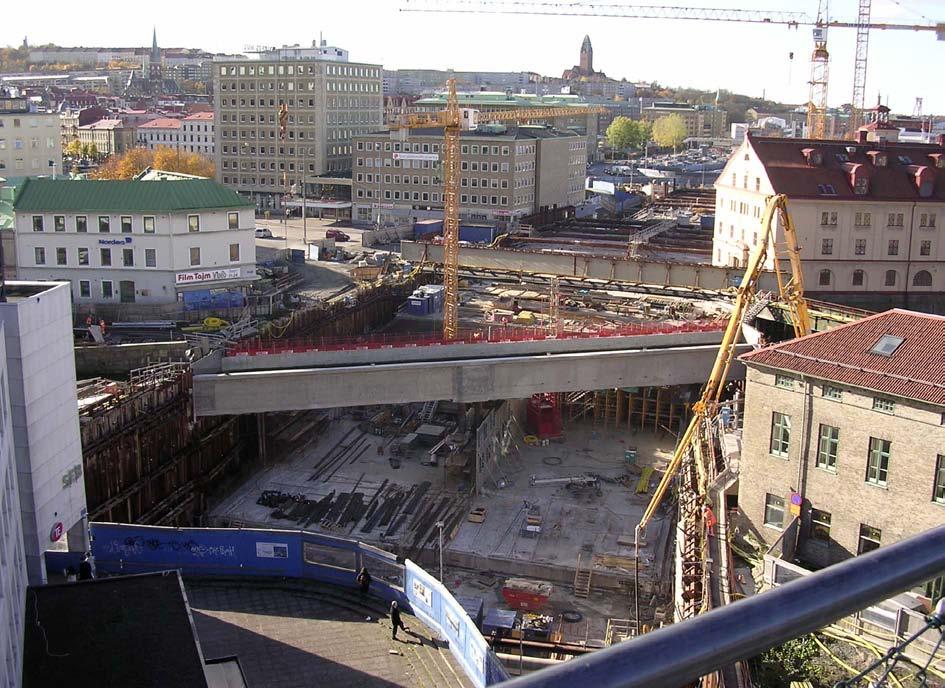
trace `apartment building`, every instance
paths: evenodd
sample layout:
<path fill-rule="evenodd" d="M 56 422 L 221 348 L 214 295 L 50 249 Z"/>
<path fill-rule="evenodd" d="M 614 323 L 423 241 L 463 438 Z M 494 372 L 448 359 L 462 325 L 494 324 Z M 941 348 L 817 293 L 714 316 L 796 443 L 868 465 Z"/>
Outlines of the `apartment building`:
<path fill-rule="evenodd" d="M 254 200 L 257 208 L 281 208 L 285 197 L 293 190 L 300 195 L 302 183 L 313 184 L 315 176 L 327 173 L 343 173 L 351 169 L 352 137 L 379 129 L 382 123 L 382 66 L 349 61 L 347 51 L 323 43 L 309 47 L 290 46 L 250 53 L 246 56 L 215 58 L 214 70 L 215 160 L 218 180 Z M 285 106 L 284 126 L 280 126 L 280 109 Z"/>
<path fill-rule="evenodd" d="M 194 291 L 225 290 L 238 295 L 257 277 L 254 234 L 255 220 L 251 202 L 210 179 L 180 179 L 168 181 L 84 181 L 29 179 L 18 190 L 13 203 L 16 267 L 18 279 L 69 281 L 75 304 L 141 303 L 156 304 L 187 302 Z"/>
<path fill-rule="evenodd" d="M 945 389 L 942 384 L 942 343 L 945 339 L 944 317 L 893 309 L 841 327 L 771 346 L 740 356 L 747 368 L 744 424 L 738 494 L 739 507 L 764 542 L 773 544 L 798 515 L 797 554 L 808 564 L 822 567 L 897 541 L 942 524 L 945 517 Z"/>
<path fill-rule="evenodd" d="M 94 144 L 100 155 L 120 155 L 135 146 L 135 128 L 127 125 L 120 119 L 112 118 L 105 118 L 84 126 L 78 126 L 76 130 L 77 137 L 82 144 Z"/>
<path fill-rule="evenodd" d="M 857 142 L 754 137 L 749 133 L 741 146 L 736 149 L 717 181 L 713 265 L 742 266 L 760 237 L 760 219 L 767 196 L 786 193 L 801 252 L 806 290 L 828 299 L 869 306 L 879 296 L 886 302 L 931 305 L 932 295 L 945 289 L 945 146 L 870 139 L 866 131 Z M 774 242 L 783 245 L 783 230 L 778 222 Z M 773 267 L 773 257 L 769 251 L 766 266 Z"/>
<path fill-rule="evenodd" d="M 200 112 L 181 118 L 158 118 L 137 126 L 136 144 L 151 150 L 161 147 L 168 147 L 179 151 L 198 153 L 212 158 L 214 154 L 214 116 L 212 112 Z"/>
<path fill-rule="evenodd" d="M 727 135 L 727 112 L 708 105 L 694 105 L 686 103 L 662 102 L 655 102 L 651 105 L 642 109 L 642 120 L 650 124 L 663 117 L 671 115 L 677 115 L 681 117 L 686 127 L 687 137 L 698 138 L 721 138 Z"/>
<path fill-rule="evenodd" d="M 586 140 L 575 133 L 538 126 L 524 126 L 511 129 L 490 125 L 461 133 L 460 215 L 464 220 L 493 222 L 503 226 L 542 207 L 573 205 L 582 201 L 586 161 Z M 408 132 L 379 132 L 355 137 L 352 192 L 353 216 L 356 220 L 401 223 L 443 216 L 442 129 L 419 129 Z"/>
<path fill-rule="evenodd" d="M 26 98 L 0 97 L 0 177 L 53 174 L 57 170 L 61 173 L 62 157 L 62 144 L 60 136 L 59 114 L 32 111 Z"/>

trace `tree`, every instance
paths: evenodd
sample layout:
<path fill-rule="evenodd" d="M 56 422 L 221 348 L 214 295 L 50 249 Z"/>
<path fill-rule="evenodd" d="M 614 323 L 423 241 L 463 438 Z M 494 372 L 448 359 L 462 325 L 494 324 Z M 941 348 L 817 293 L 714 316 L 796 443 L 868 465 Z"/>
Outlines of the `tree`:
<path fill-rule="evenodd" d="M 645 123 L 633 120 L 624 116 L 617 116 L 606 129 L 606 136 L 609 144 L 616 150 L 625 150 L 629 148 L 638 148 L 645 144 L 648 137 L 648 128 Z"/>
<path fill-rule="evenodd" d="M 77 138 L 70 141 L 63 150 L 64 155 L 74 158 L 81 157 L 83 150 L 83 146 Z"/>
<path fill-rule="evenodd" d="M 685 123 L 681 116 L 677 114 L 673 114 L 659 118 L 653 123 L 652 132 L 653 139 L 659 146 L 667 148 L 671 147 L 675 149 L 682 145 L 687 135 Z"/>
<path fill-rule="evenodd" d="M 180 151 L 179 149 L 161 146 L 153 151 L 143 148 L 134 148 L 121 155 L 111 155 L 91 176 L 96 179 L 130 179 L 149 167 L 170 172 L 178 172 L 203 177 L 213 177 L 215 173 L 214 165 L 211 161 L 196 153 Z"/>

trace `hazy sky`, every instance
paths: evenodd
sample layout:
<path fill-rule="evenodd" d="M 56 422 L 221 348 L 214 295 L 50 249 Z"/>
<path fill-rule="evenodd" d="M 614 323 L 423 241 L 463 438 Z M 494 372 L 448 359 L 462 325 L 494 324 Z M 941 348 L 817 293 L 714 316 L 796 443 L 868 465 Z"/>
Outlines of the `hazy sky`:
<path fill-rule="evenodd" d="M 423 14 L 400 12 L 404 0 L 308 0 L 304 2 L 190 2 L 163 0 L 159 3 L 126 3 L 86 12 L 80 3 L 50 0 L 34 5 L 28 2 L 8 2 L 0 28 L 0 44 L 20 45 L 25 35 L 31 44 L 149 46 L 154 23 L 161 47 L 199 47 L 214 51 L 240 52 L 247 45 L 308 44 L 322 32 L 329 44 L 348 49 L 352 60 L 380 63 L 387 68 L 443 68 L 515 71 L 526 70 L 556 76 L 577 62 L 580 44 L 585 33 L 593 40 L 595 68 L 615 77 L 710 89 L 718 88 L 795 103 L 807 102 L 809 59 L 812 43 L 809 28 L 671 20 L 477 15 Z M 916 96 L 924 98 L 924 112 L 945 114 L 945 92 L 940 83 L 945 60 L 945 42 L 936 41 L 934 32 L 873 31 L 870 37 L 866 103 L 873 104 L 879 90 L 895 112 L 912 113 Z M 851 101 L 855 31 L 835 29 L 830 33 L 831 70 L 830 105 Z M 873 21 L 925 23 L 921 15 L 945 22 L 945 0 L 873 0 Z M 667 0 L 667 4 L 792 10 L 816 14 L 817 0 Z M 855 20 L 857 0 L 833 0 L 830 16 L 840 20 Z"/>

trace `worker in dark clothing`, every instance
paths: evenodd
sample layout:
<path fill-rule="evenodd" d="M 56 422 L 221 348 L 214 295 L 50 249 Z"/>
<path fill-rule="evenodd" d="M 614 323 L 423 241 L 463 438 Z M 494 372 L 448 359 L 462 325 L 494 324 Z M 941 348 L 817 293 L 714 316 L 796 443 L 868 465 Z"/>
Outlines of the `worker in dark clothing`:
<path fill-rule="evenodd" d="M 366 567 L 362 567 L 362 568 L 357 576 L 356 580 L 359 586 L 360 591 L 362 595 L 367 595 L 372 579 Z"/>
<path fill-rule="evenodd" d="M 93 571 L 89 555 L 86 555 L 79 565 L 78 576 L 78 581 L 83 581 L 92 580 L 94 577 Z"/>
<path fill-rule="evenodd" d="M 392 639 L 397 640 L 397 633 L 398 627 L 406 632 L 409 632 L 407 628 L 402 622 L 397 601 L 392 601 L 390 609 L 390 617 L 392 625 Z"/>

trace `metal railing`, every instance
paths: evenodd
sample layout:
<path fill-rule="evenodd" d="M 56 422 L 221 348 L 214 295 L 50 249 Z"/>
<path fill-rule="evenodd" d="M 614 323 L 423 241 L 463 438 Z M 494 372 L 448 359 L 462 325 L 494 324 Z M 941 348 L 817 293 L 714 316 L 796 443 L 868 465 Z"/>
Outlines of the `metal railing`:
<path fill-rule="evenodd" d="M 597 688 L 677 688 L 730 663 L 749 658 L 789 640 L 809 633 L 857 611 L 945 573 L 945 525 L 908 539 L 840 563 L 776 589 L 722 607 L 702 616 L 660 629 L 634 639 L 507 682 L 508 688 L 593 686 Z"/>

